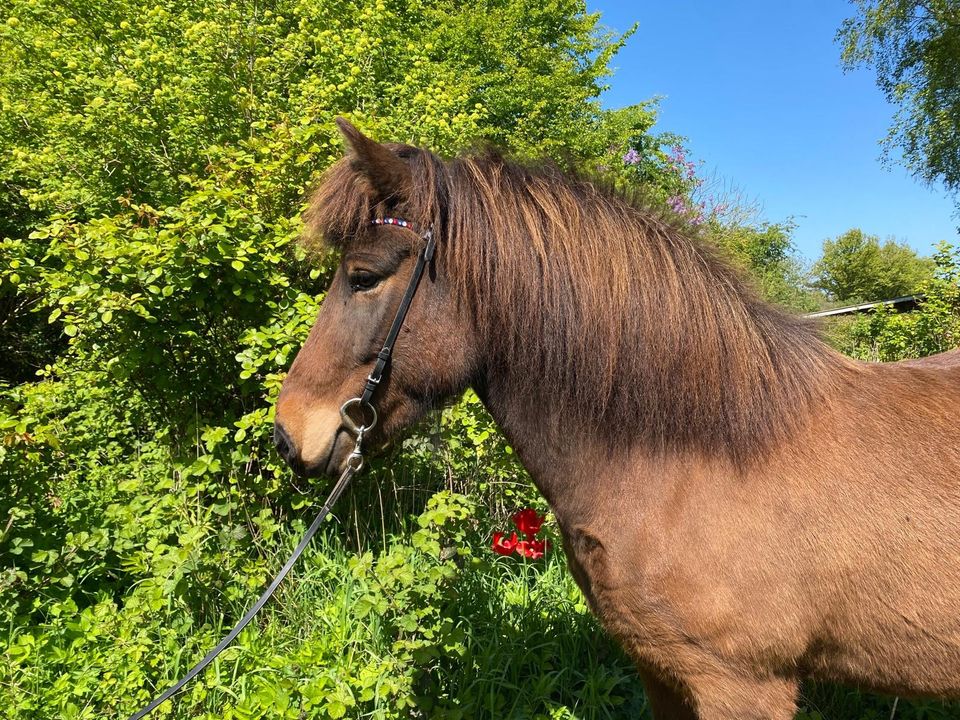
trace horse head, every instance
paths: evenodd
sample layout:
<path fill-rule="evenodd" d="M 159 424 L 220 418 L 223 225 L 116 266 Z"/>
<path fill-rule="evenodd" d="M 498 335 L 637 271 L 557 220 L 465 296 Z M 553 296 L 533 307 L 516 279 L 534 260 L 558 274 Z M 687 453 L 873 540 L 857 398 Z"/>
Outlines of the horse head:
<path fill-rule="evenodd" d="M 429 154 L 410 146 L 380 144 L 364 136 L 346 120 L 337 119 L 350 154 L 331 168 L 315 195 L 307 215 L 308 227 L 325 236 L 325 241 L 340 251 L 340 261 L 311 331 L 285 379 L 276 406 L 275 440 L 282 455 L 300 475 L 337 474 L 344 466 L 356 436 L 348 432 L 351 418 L 342 416 L 341 407 L 349 400 L 360 396 L 375 365 L 421 255 L 428 230 L 441 236 L 442 209 L 420 201 L 414 191 L 413 166 L 430 162 Z M 444 399 L 466 388 L 475 369 L 473 335 L 443 273 L 442 242 L 435 257 L 431 257 L 407 312 L 381 382 L 377 383 L 371 399 L 378 417 L 364 441 L 382 444 L 398 431 L 412 423 Z M 358 424 L 373 425 L 371 406 L 355 407 L 352 419 Z"/>

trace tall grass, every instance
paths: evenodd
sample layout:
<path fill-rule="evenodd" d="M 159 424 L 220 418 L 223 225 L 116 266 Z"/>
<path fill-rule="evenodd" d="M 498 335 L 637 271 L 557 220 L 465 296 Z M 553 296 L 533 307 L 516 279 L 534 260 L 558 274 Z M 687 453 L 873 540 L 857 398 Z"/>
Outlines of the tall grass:
<path fill-rule="evenodd" d="M 281 589 L 255 630 L 246 631 L 190 696 L 173 711 L 173 718 L 339 717 L 382 718 L 396 717 L 528 720 L 555 719 L 604 720 L 650 718 L 642 686 L 629 660 L 601 630 L 568 572 L 559 545 L 538 563 L 494 556 L 487 546 L 490 527 L 499 520 L 474 507 L 452 536 L 437 528 L 443 560 L 412 548 L 424 522 L 400 510 L 425 511 L 425 499 L 411 487 L 387 482 L 381 487 L 363 483 L 347 499 L 341 523 L 332 522 Z M 802 689 L 800 720 L 943 720 L 960 717 L 960 708 L 937 702 L 909 702 L 811 682 Z M 445 591 L 413 597 L 408 593 L 446 562 L 455 574 Z M 421 609 L 413 605 L 426 598 L 436 602 L 417 628 L 403 625 Z M 163 672 L 170 681 L 186 669 L 186 657 L 171 656 Z M 271 556 L 271 565 L 279 567 L 296 538 L 291 532 Z M 424 634 L 436 638 L 409 651 L 402 643 Z M 383 566 L 407 579 L 382 582 Z M 244 602 L 230 605 L 231 618 L 243 612 Z M 333 696 L 344 698 L 342 709 L 327 702 Z M 376 497 L 375 511 L 362 513 Z M 207 633 L 209 643 L 223 628 Z"/>

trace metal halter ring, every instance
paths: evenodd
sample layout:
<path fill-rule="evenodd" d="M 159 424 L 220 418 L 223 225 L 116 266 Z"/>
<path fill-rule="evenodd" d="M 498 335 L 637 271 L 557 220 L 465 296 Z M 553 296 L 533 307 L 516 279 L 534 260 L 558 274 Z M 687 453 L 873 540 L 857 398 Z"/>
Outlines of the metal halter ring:
<path fill-rule="evenodd" d="M 361 408 L 361 424 L 358 425 L 356 421 L 350 416 L 348 410 L 355 405 L 361 407 L 361 400 L 358 396 L 345 402 L 340 409 L 340 415 L 344 426 L 354 434 L 359 436 L 375 427 L 378 420 L 378 415 L 376 410 L 369 402 L 365 404 L 365 408 Z M 365 419 L 366 409 L 373 415 L 369 423 Z"/>

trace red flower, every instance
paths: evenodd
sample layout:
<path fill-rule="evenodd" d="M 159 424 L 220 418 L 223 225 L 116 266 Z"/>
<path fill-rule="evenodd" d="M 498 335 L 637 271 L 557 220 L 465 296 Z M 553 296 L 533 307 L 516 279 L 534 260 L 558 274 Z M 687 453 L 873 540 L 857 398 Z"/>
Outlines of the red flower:
<path fill-rule="evenodd" d="M 525 536 L 527 540 L 532 540 L 535 535 L 540 530 L 545 518 L 531 508 L 526 508 L 514 514 L 512 519 L 518 530 Z"/>
<path fill-rule="evenodd" d="M 518 538 L 516 533 L 512 533 L 511 538 L 505 538 L 503 533 L 498 532 L 493 534 L 492 548 L 497 554 L 504 555 L 509 555 L 513 553 L 518 543 Z"/>
<path fill-rule="evenodd" d="M 542 540 L 527 540 L 516 543 L 516 552 L 524 557 L 532 559 L 539 559 L 543 557 L 546 549 L 546 541 Z"/>

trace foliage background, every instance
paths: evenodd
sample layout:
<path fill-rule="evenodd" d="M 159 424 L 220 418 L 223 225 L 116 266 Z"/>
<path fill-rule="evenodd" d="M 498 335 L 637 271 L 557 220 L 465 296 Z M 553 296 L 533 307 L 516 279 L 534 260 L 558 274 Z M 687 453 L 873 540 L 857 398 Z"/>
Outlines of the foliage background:
<path fill-rule="evenodd" d="M 939 183 L 953 194 L 960 208 L 960 61 L 960 7 L 955 0 L 851 0 L 857 10 L 854 16 L 844 22 L 837 36 L 843 46 L 842 59 L 847 69 L 867 65 L 875 70 L 879 88 L 898 110 L 885 141 L 887 159 L 901 160 L 913 174 L 929 183 Z"/>
<path fill-rule="evenodd" d="M 812 266 L 812 284 L 833 300 L 849 304 L 879 299 L 891 299 L 905 296 L 918 291 L 928 280 L 932 279 L 934 263 L 932 259 L 919 257 L 908 245 L 889 240 L 881 244 L 878 237 L 865 234 L 860 229 L 851 229 L 835 239 L 824 240 L 822 257 Z"/>
<path fill-rule="evenodd" d="M 304 192 L 342 151 L 331 119 L 346 114 L 376 137 L 412 141 L 449 154 L 480 141 L 496 142 L 521 156 L 548 155 L 633 186 L 687 214 L 753 276 L 764 294 L 801 310 L 817 305 L 790 246 L 790 223 L 764 224 L 727 214 L 722 200 L 704 202 L 680 137 L 653 135 L 654 103 L 603 112 L 596 101 L 619 43 L 575 0 L 351 0 L 88 2 L 9 0 L 0 15 L 0 409 L 0 653 L 0 714 L 10 718 L 124 718 L 204 653 L 277 569 L 324 488 L 295 483 L 270 446 L 271 407 L 284 373 L 313 320 L 330 270 L 328 258 L 306 258 L 296 245 Z M 344 498 L 341 512 L 259 622 L 160 718 L 277 718 L 567 718 L 638 717 L 646 706 L 636 675 L 591 619 L 557 551 L 540 564 L 519 563 L 487 553 L 490 536 L 516 506 L 543 505 L 475 397 L 469 394 L 410 435 Z M 809 716 L 868 718 L 888 711 L 890 701 L 813 688 L 806 704 Z M 956 272 L 940 264 L 945 301 L 942 342 L 955 342 Z M 887 348 L 886 329 L 852 334 L 856 348 Z M 939 706 L 916 706 L 916 717 L 947 717 Z M 902 352 L 927 351 L 921 339 Z"/>

